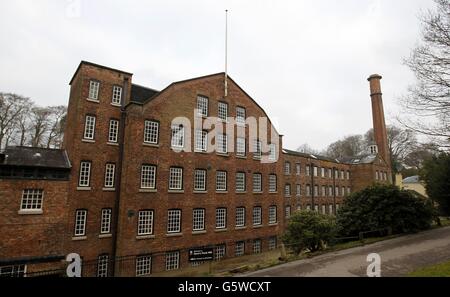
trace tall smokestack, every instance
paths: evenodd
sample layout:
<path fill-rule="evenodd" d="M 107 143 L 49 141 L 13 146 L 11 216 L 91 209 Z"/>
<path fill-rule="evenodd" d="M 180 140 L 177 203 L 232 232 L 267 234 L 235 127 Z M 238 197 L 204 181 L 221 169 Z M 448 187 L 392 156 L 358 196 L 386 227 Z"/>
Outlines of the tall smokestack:
<path fill-rule="evenodd" d="M 387 131 L 385 121 L 383 105 L 381 87 L 380 80 L 383 78 L 377 74 L 373 74 L 367 79 L 370 83 L 370 93 L 372 104 L 373 123 L 374 135 L 374 140 L 378 148 L 379 154 L 389 167 L 391 167 L 390 154 L 388 144 Z"/>

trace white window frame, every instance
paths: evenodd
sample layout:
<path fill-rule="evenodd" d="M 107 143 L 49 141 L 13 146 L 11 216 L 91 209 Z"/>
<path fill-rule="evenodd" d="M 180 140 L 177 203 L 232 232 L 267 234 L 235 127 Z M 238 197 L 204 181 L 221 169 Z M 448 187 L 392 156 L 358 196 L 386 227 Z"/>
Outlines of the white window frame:
<path fill-rule="evenodd" d="M 253 241 L 253 254 L 258 254 L 262 252 L 262 240 L 260 239 L 256 239 L 254 240 Z"/>
<path fill-rule="evenodd" d="M 217 134 L 217 143 L 216 148 L 218 153 L 223 154 L 227 154 L 228 152 L 228 135 L 226 134 L 221 133 Z"/>
<path fill-rule="evenodd" d="M 296 196 L 300 197 L 301 195 L 301 185 L 300 184 L 296 184 Z"/>
<path fill-rule="evenodd" d="M 109 255 L 107 254 L 101 254 L 103 255 L 99 255 L 97 259 L 97 277 L 108 277 L 108 273 L 109 269 L 108 270 L 109 259 Z"/>
<path fill-rule="evenodd" d="M 235 256 L 237 257 L 245 255 L 245 241 L 239 241 L 235 243 Z"/>
<path fill-rule="evenodd" d="M 108 142 L 111 143 L 116 143 L 118 142 L 119 128 L 119 120 L 114 119 L 110 119 L 109 125 Z"/>
<path fill-rule="evenodd" d="M 85 121 L 84 130 L 83 139 L 88 140 L 94 140 L 95 138 L 96 119 L 96 116 L 94 115 L 86 115 L 85 117 Z"/>
<path fill-rule="evenodd" d="M 215 247 L 214 254 L 214 259 L 215 261 L 219 261 L 225 257 L 226 253 L 226 245 L 224 244 L 220 244 Z"/>
<path fill-rule="evenodd" d="M 196 231 L 204 231 L 205 229 L 205 209 L 203 208 L 195 208 L 197 209 L 193 209 L 193 221 L 192 223 L 194 233 Z"/>
<path fill-rule="evenodd" d="M 115 85 L 114 87 L 113 85 L 113 93 L 111 103 L 114 105 L 118 105 L 120 106 L 122 102 L 122 96 L 123 88 L 120 86 Z"/>
<path fill-rule="evenodd" d="M 238 106 L 236 108 L 236 123 L 239 125 L 245 125 L 246 121 L 246 109 L 244 107 Z"/>
<path fill-rule="evenodd" d="M 185 127 L 182 125 L 172 125 L 171 132 L 171 147 L 176 149 L 180 149 L 184 148 L 185 142 Z"/>
<path fill-rule="evenodd" d="M 195 169 L 194 176 L 194 191 L 206 191 L 207 187 L 206 182 L 207 184 L 207 170 L 203 169 Z"/>
<path fill-rule="evenodd" d="M 0 266 L 0 277 L 25 277 L 26 275 L 27 269 L 27 265 L 23 264 L 18 264 L 20 265 L 14 265 Z"/>
<path fill-rule="evenodd" d="M 96 101 L 100 101 L 99 100 L 98 96 L 99 98 L 100 83 L 99 81 L 91 80 L 90 79 L 89 90 L 88 99 Z"/>
<path fill-rule="evenodd" d="M 277 206 L 275 205 L 271 205 L 273 206 L 269 206 L 269 224 L 276 224 L 277 222 Z"/>
<path fill-rule="evenodd" d="M 291 163 L 288 161 L 286 161 L 284 165 L 284 174 L 286 175 L 290 175 L 291 173 L 291 167 L 290 169 L 291 165 L 290 167 Z"/>
<path fill-rule="evenodd" d="M 166 270 L 167 271 L 175 270 L 179 269 L 180 256 L 180 252 L 178 251 L 171 251 L 173 252 L 168 252 L 165 254 Z"/>
<path fill-rule="evenodd" d="M 246 211 L 245 207 L 238 207 L 236 208 L 235 219 L 235 227 L 245 227 L 246 223 Z"/>
<path fill-rule="evenodd" d="M 273 236 L 269 238 L 268 249 L 269 251 L 274 250 L 277 248 L 277 237 L 275 236 Z"/>
<path fill-rule="evenodd" d="M 91 174 L 92 162 L 90 161 L 81 161 L 80 164 L 79 181 L 78 185 L 80 186 L 78 187 L 90 187 L 90 180 Z"/>
<path fill-rule="evenodd" d="M 198 129 L 196 129 L 195 132 L 195 151 L 198 152 L 207 152 L 208 138 L 208 132 L 204 130 Z"/>
<path fill-rule="evenodd" d="M 227 225 L 227 208 L 216 208 L 216 224 L 215 228 L 218 229 L 226 229 Z"/>
<path fill-rule="evenodd" d="M 246 155 L 246 139 L 243 137 L 237 137 L 236 142 L 236 155 L 238 156 L 245 157 Z"/>
<path fill-rule="evenodd" d="M 169 190 L 171 190 L 178 191 L 183 190 L 183 168 L 179 167 L 170 167 L 169 174 Z"/>
<path fill-rule="evenodd" d="M 157 167 L 154 165 L 148 164 L 145 164 L 141 165 L 141 181 L 140 188 L 143 189 L 156 189 L 156 181 Z"/>
<path fill-rule="evenodd" d="M 158 121 L 146 120 L 144 124 L 144 143 L 156 145 L 159 143 L 159 123 Z"/>
<path fill-rule="evenodd" d="M 253 213 L 252 220 L 253 226 L 261 226 L 262 224 L 262 207 L 258 206 L 254 206 L 256 207 L 253 207 Z"/>
<path fill-rule="evenodd" d="M 151 274 L 152 262 L 152 257 L 149 255 L 145 255 L 141 256 L 137 256 L 136 259 L 136 276 L 142 276 L 149 275 Z"/>
<path fill-rule="evenodd" d="M 223 171 L 220 170 L 216 171 L 216 191 L 219 192 L 226 192 L 227 190 L 227 171 Z"/>
<path fill-rule="evenodd" d="M 209 102 L 209 98 L 205 96 L 199 95 L 197 97 L 197 115 L 203 117 L 208 117 Z"/>
<path fill-rule="evenodd" d="M 228 115 L 228 103 L 222 102 L 218 102 L 218 118 L 223 121 L 227 121 Z"/>
<path fill-rule="evenodd" d="M 147 209 L 145 210 L 140 210 L 138 213 L 138 218 L 137 235 L 140 236 L 153 235 L 154 229 L 153 231 L 154 225 L 154 210 Z"/>
<path fill-rule="evenodd" d="M 286 206 L 285 209 L 285 218 L 288 219 L 291 217 L 291 206 Z"/>
<path fill-rule="evenodd" d="M 246 191 L 246 173 L 244 172 L 237 172 L 236 175 L 236 181 L 235 185 L 236 189 L 236 192 L 241 192 L 241 193 Z"/>
<path fill-rule="evenodd" d="M 114 188 L 115 184 L 115 171 L 116 165 L 113 163 L 107 163 L 105 166 L 105 172 L 104 187 L 107 188 Z"/>
<path fill-rule="evenodd" d="M 21 205 L 20 210 L 26 211 L 41 210 L 43 209 L 44 189 L 24 189 L 22 193 Z"/>
<path fill-rule="evenodd" d="M 262 186 L 262 174 L 260 173 L 254 173 L 253 176 L 253 192 L 256 193 L 261 193 L 263 191 Z"/>
<path fill-rule="evenodd" d="M 84 209 L 77 209 L 75 213 L 74 235 L 76 237 L 86 236 L 86 223 L 87 219 L 88 211 Z"/>
<path fill-rule="evenodd" d="M 167 234 L 180 233 L 181 233 L 181 227 L 182 211 L 179 209 L 169 209 L 167 213 Z"/>
<path fill-rule="evenodd" d="M 112 209 L 110 208 L 103 208 L 101 214 L 101 223 L 100 234 L 110 234 L 111 232 L 111 225 L 112 213 Z"/>
<path fill-rule="evenodd" d="M 256 159 L 261 159 L 262 155 L 262 142 L 259 140 L 254 140 L 253 143 L 253 158 Z"/>
<path fill-rule="evenodd" d="M 277 175 L 275 174 L 269 174 L 269 192 L 272 193 L 276 193 L 277 191 Z"/>
<path fill-rule="evenodd" d="M 269 161 L 276 161 L 277 159 L 277 154 L 276 145 L 274 144 L 270 144 L 269 147 Z"/>
<path fill-rule="evenodd" d="M 311 191 L 311 185 L 307 184 L 306 187 L 306 196 L 309 196 L 307 197 L 311 196 L 312 192 Z"/>
<path fill-rule="evenodd" d="M 301 163 L 296 163 L 296 175 L 300 175 L 301 173 Z"/>
<path fill-rule="evenodd" d="M 291 184 L 285 184 L 284 193 L 285 197 L 291 197 Z"/>

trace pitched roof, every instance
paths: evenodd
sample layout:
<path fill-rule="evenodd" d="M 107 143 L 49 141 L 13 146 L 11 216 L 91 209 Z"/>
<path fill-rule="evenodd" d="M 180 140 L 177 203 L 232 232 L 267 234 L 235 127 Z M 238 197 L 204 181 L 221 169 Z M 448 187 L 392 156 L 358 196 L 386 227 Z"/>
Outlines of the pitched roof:
<path fill-rule="evenodd" d="M 155 95 L 159 93 L 159 91 L 149 88 L 134 84 L 132 84 L 131 89 L 131 101 L 134 102 L 139 103 L 143 103 L 154 96 Z"/>
<path fill-rule="evenodd" d="M 112 68 L 98 64 L 86 61 L 81 61 L 75 72 L 72 77 L 70 81 L 69 85 L 71 85 L 75 77 L 80 69 L 82 65 L 87 65 L 105 69 L 118 72 L 129 75 L 133 75 L 132 73 L 126 72 L 118 69 Z"/>
<path fill-rule="evenodd" d="M 0 162 L 0 166 L 15 166 L 38 167 L 53 168 L 66 169 L 70 169 L 71 165 L 65 150 L 55 149 L 50 149 L 31 147 L 7 147 L 1 154 Z"/>
<path fill-rule="evenodd" d="M 362 155 L 351 157 L 344 157 L 340 158 L 340 161 L 349 164 L 370 164 L 374 162 L 377 158 L 377 155 L 371 154 L 364 154 L 366 155 Z"/>
<path fill-rule="evenodd" d="M 404 179 L 403 180 L 402 182 L 405 183 L 419 183 L 420 180 L 418 175 L 414 175 L 416 176 L 411 176 Z"/>
<path fill-rule="evenodd" d="M 285 149 L 283 149 L 283 152 L 290 155 L 294 155 L 306 158 L 311 158 L 319 160 L 327 161 L 337 163 L 342 163 L 337 159 L 335 159 L 320 155 L 314 154 L 304 153 L 302 152 Z"/>

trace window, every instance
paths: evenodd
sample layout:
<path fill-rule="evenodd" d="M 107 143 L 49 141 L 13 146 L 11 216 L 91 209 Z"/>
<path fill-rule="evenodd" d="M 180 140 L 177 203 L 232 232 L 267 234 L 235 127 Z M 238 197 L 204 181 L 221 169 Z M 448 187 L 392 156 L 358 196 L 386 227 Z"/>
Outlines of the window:
<path fill-rule="evenodd" d="M 285 175 L 290 175 L 290 170 L 291 172 L 290 166 L 290 162 L 285 162 L 285 164 L 284 171 Z"/>
<path fill-rule="evenodd" d="M 344 170 L 341 170 L 340 173 L 340 177 L 342 180 L 345 179 L 345 174 Z"/>
<path fill-rule="evenodd" d="M 244 227 L 245 225 L 245 208 L 243 207 L 239 207 L 237 208 L 236 209 L 236 227 Z"/>
<path fill-rule="evenodd" d="M 100 233 L 103 234 L 107 234 L 111 233 L 111 221 L 112 209 L 110 208 L 105 208 L 107 209 L 102 209 L 101 216 L 101 224 Z"/>
<path fill-rule="evenodd" d="M 314 196 L 317 196 L 315 197 L 319 196 L 319 187 L 320 186 L 316 185 L 314 187 Z"/>
<path fill-rule="evenodd" d="M 253 208 L 253 225 L 256 226 L 262 225 L 262 208 L 258 206 Z"/>
<path fill-rule="evenodd" d="M 181 168 L 176 167 L 172 167 L 170 168 L 169 185 L 169 190 L 182 190 L 183 188 L 183 169 Z"/>
<path fill-rule="evenodd" d="M 253 145 L 253 157 L 257 159 L 261 158 L 262 152 L 262 145 L 261 141 L 257 140 L 254 140 Z"/>
<path fill-rule="evenodd" d="M 269 174 L 269 192 L 273 193 L 277 192 L 277 175 L 273 174 Z"/>
<path fill-rule="evenodd" d="M 326 186 L 322 185 L 321 190 L 321 196 L 325 197 L 326 195 Z"/>
<path fill-rule="evenodd" d="M 253 174 L 253 192 L 262 192 L 262 175 L 260 173 L 257 173 Z"/>
<path fill-rule="evenodd" d="M 328 171 L 328 177 L 331 178 L 332 178 L 332 169 L 329 168 Z"/>
<path fill-rule="evenodd" d="M 167 229 L 167 233 L 180 233 L 181 231 L 181 210 L 173 209 L 169 210 L 168 211 L 168 216 Z"/>
<path fill-rule="evenodd" d="M 236 152 L 237 156 L 245 156 L 246 154 L 246 139 L 241 137 L 238 137 L 236 140 Z"/>
<path fill-rule="evenodd" d="M 82 187 L 89 187 L 90 183 L 91 161 L 82 161 L 80 165 L 79 182 L 79 186 Z"/>
<path fill-rule="evenodd" d="M 333 214 L 333 205 L 331 204 L 329 204 L 329 214 Z"/>
<path fill-rule="evenodd" d="M 339 188 L 337 185 L 335 188 L 335 195 L 338 196 L 339 196 Z"/>
<path fill-rule="evenodd" d="M 226 191 L 227 189 L 227 172 L 225 171 L 217 171 L 216 174 L 216 191 Z"/>
<path fill-rule="evenodd" d="M 149 235 L 153 234 L 153 229 L 154 211 L 152 210 L 140 210 L 138 214 L 138 236 L 142 236 Z"/>
<path fill-rule="evenodd" d="M 226 134 L 218 134 L 217 137 L 217 151 L 218 153 L 222 153 L 224 154 L 228 153 L 228 139 Z"/>
<path fill-rule="evenodd" d="M 329 196 L 333 196 L 333 187 L 331 186 L 329 186 L 328 190 L 328 194 Z"/>
<path fill-rule="evenodd" d="M 227 121 L 228 113 L 228 104 L 223 102 L 219 102 L 218 105 L 218 118 L 224 121 Z"/>
<path fill-rule="evenodd" d="M 336 169 L 334 170 L 335 178 L 336 179 L 340 178 L 339 177 L 339 170 Z"/>
<path fill-rule="evenodd" d="M 115 164 L 113 163 L 107 163 L 106 165 L 105 172 L 105 176 L 104 187 L 107 188 L 114 188 L 115 170 Z"/>
<path fill-rule="evenodd" d="M 0 267 L 0 278 L 5 277 L 24 277 L 26 273 L 26 270 L 27 266 L 25 265 L 13 265 L 9 266 L 4 266 Z"/>
<path fill-rule="evenodd" d="M 272 161 L 276 161 L 277 159 L 276 145 L 274 144 L 270 144 L 269 147 L 269 160 Z"/>
<path fill-rule="evenodd" d="M 311 196 L 311 186 L 310 185 L 306 185 L 306 194 L 307 196 Z"/>
<path fill-rule="evenodd" d="M 291 206 L 286 206 L 285 209 L 285 218 L 288 219 L 290 218 L 291 214 Z"/>
<path fill-rule="evenodd" d="M 195 132 L 195 151 L 200 152 L 206 152 L 207 150 L 207 145 L 208 141 L 207 140 L 208 132 L 206 131 L 197 129 Z"/>
<path fill-rule="evenodd" d="M 376 171 L 375 178 L 377 180 L 379 180 L 379 173 L 380 172 Z"/>
<path fill-rule="evenodd" d="M 347 171 L 346 174 L 346 179 L 349 180 L 350 178 L 350 171 Z"/>
<path fill-rule="evenodd" d="M 301 173 L 301 165 L 302 164 L 298 163 L 296 165 L 296 175 L 300 175 Z"/>
<path fill-rule="evenodd" d="M 184 148 L 184 126 L 182 125 L 173 125 L 172 128 L 172 133 L 171 144 L 172 148 Z"/>
<path fill-rule="evenodd" d="M 153 144 L 158 144 L 159 140 L 159 122 L 155 121 L 146 120 L 145 122 L 144 129 L 144 143 Z"/>
<path fill-rule="evenodd" d="M 141 170 L 141 188 L 144 189 L 155 189 L 156 187 L 156 166 L 152 165 L 142 165 Z"/>
<path fill-rule="evenodd" d="M 277 206 L 270 206 L 269 209 L 269 224 L 273 224 L 277 223 Z"/>
<path fill-rule="evenodd" d="M 341 187 L 341 196 L 345 196 L 345 187 Z"/>
<path fill-rule="evenodd" d="M 241 125 L 245 125 L 246 117 L 246 112 L 245 108 L 241 107 L 238 106 L 236 109 L 236 123 Z"/>
<path fill-rule="evenodd" d="M 225 208 L 217 208 L 216 211 L 216 229 L 225 229 L 226 227 L 226 217 L 227 209 Z"/>
<path fill-rule="evenodd" d="M 310 169 L 311 169 L 310 165 L 306 165 L 306 176 L 310 176 Z"/>
<path fill-rule="evenodd" d="M 321 177 L 324 178 L 325 176 L 325 168 L 322 167 L 321 170 Z"/>
<path fill-rule="evenodd" d="M 98 81 L 92 81 L 91 79 L 90 83 L 89 92 L 89 99 L 98 101 L 98 97 L 100 84 Z"/>
<path fill-rule="evenodd" d="M 326 214 L 326 205 L 324 204 L 322 204 L 322 214 Z"/>
<path fill-rule="evenodd" d="M 110 120 L 109 128 L 108 141 L 110 143 L 116 143 L 118 142 L 118 138 L 119 122 L 118 120 Z"/>
<path fill-rule="evenodd" d="M 319 211 L 319 205 L 315 204 L 314 209 L 317 214 Z"/>
<path fill-rule="evenodd" d="M 201 95 L 197 96 L 197 114 L 200 116 L 207 117 L 208 115 L 208 98 L 204 96 L 199 96 Z"/>
<path fill-rule="evenodd" d="M 108 270 L 109 256 L 106 254 L 98 256 L 97 265 L 97 277 L 108 277 Z"/>
<path fill-rule="evenodd" d="M 262 252 L 261 251 L 262 241 L 259 239 L 255 239 L 253 242 L 253 252 L 254 254 L 258 254 Z"/>
<path fill-rule="evenodd" d="M 222 244 L 215 247 L 215 255 L 214 257 L 216 261 L 218 261 L 225 257 L 226 251 L 226 245 L 224 244 Z"/>
<path fill-rule="evenodd" d="M 243 172 L 237 172 L 236 175 L 236 192 L 245 192 L 246 188 L 246 182 L 245 173 Z"/>
<path fill-rule="evenodd" d="M 336 204 L 336 213 L 339 209 L 340 205 L 338 204 Z"/>
<path fill-rule="evenodd" d="M 314 165 L 313 169 L 313 173 L 316 178 L 318 175 L 318 167 L 315 167 Z"/>
<path fill-rule="evenodd" d="M 238 241 L 240 242 L 236 242 L 235 247 L 235 256 L 237 257 L 239 256 L 243 256 L 245 253 L 245 242 L 243 241 Z"/>
<path fill-rule="evenodd" d="M 85 123 L 84 136 L 83 138 L 87 140 L 93 140 L 95 135 L 95 129 L 96 117 L 91 115 L 87 115 L 85 119 Z"/>
<path fill-rule="evenodd" d="M 285 197 L 290 197 L 291 195 L 291 185 L 289 184 L 285 184 Z"/>
<path fill-rule="evenodd" d="M 43 190 L 41 189 L 25 189 L 22 194 L 21 209 L 22 210 L 42 210 L 43 198 Z"/>
<path fill-rule="evenodd" d="M 298 184 L 296 186 L 296 194 L 297 196 L 301 196 L 301 186 L 302 185 Z"/>
<path fill-rule="evenodd" d="M 277 247 L 277 237 L 270 237 L 269 240 L 268 248 L 270 252 L 270 250 L 275 250 Z"/>
<path fill-rule="evenodd" d="M 201 231 L 205 230 L 205 209 L 194 209 L 193 212 L 193 231 Z"/>
<path fill-rule="evenodd" d="M 136 276 L 141 276 L 150 275 L 151 273 L 152 260 L 151 256 L 147 255 L 143 256 L 138 256 L 136 259 Z"/>
<path fill-rule="evenodd" d="M 118 86 L 114 86 L 113 88 L 112 103 L 112 104 L 116 105 L 120 105 L 121 104 L 122 92 L 122 87 Z"/>
<path fill-rule="evenodd" d="M 86 233 L 86 224 L 87 214 L 87 210 L 76 210 L 75 219 L 75 230 L 74 232 L 75 236 L 84 236 Z"/>
<path fill-rule="evenodd" d="M 170 252 L 166 253 L 166 271 L 174 270 L 179 269 L 179 259 L 180 255 L 179 251 L 174 251 L 176 252 Z"/>
<path fill-rule="evenodd" d="M 307 206 L 307 210 L 311 210 L 311 205 L 309 203 Z"/>
<path fill-rule="evenodd" d="M 194 191 L 206 191 L 206 183 L 207 171 L 203 169 L 196 169 L 194 175 Z"/>

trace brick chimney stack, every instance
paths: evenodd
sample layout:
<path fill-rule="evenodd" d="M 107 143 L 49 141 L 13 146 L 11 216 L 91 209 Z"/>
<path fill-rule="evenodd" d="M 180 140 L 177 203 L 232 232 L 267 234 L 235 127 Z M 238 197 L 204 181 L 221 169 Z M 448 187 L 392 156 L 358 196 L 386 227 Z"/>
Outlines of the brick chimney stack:
<path fill-rule="evenodd" d="M 377 74 L 373 74 L 367 79 L 370 83 L 370 90 L 372 105 L 373 122 L 374 134 L 374 140 L 378 147 L 378 151 L 381 158 L 386 162 L 389 167 L 391 167 L 390 154 L 388 144 L 387 131 L 385 121 L 383 105 L 381 87 L 380 80 L 383 78 Z"/>

